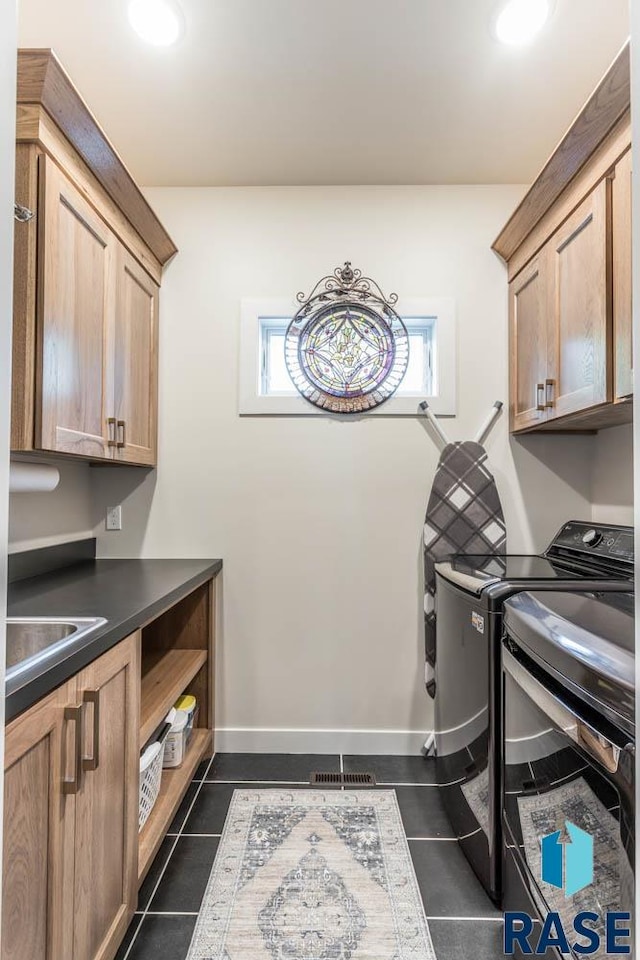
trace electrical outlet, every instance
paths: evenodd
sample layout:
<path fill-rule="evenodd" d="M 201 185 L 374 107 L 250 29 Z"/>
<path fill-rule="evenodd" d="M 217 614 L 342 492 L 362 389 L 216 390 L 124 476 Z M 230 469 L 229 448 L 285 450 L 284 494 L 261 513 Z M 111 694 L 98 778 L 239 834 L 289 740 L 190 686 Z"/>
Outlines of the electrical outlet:
<path fill-rule="evenodd" d="M 106 518 L 106 529 L 112 531 L 118 531 L 122 529 L 122 511 L 121 504 L 107 509 Z"/>

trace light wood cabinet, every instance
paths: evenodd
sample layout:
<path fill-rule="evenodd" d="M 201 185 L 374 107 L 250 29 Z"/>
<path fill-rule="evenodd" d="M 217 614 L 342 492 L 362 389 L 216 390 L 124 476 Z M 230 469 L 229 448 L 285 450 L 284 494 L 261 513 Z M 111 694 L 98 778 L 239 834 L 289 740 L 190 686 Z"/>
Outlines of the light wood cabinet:
<path fill-rule="evenodd" d="M 139 728 L 139 656 L 140 634 L 135 634 L 119 644 L 77 676 L 77 684 L 85 715 L 81 786 L 76 796 L 74 902 L 74 945 L 73 960 L 101 960 L 112 955 L 123 936 L 135 910 L 137 895 Z"/>
<path fill-rule="evenodd" d="M 543 252 L 510 284 L 510 336 L 513 347 L 511 354 L 511 381 L 512 385 L 511 418 L 514 429 L 523 429 L 544 421 L 547 414 L 545 403 L 545 383 L 547 376 L 547 324 L 549 309 L 552 304 L 548 257 Z"/>
<path fill-rule="evenodd" d="M 116 435 L 116 458 L 126 462 L 153 465 L 156 459 L 157 425 L 157 383 L 159 288 L 126 250 L 120 246 L 117 264 L 117 291 L 114 339 L 114 368 Z"/>
<path fill-rule="evenodd" d="M 632 154 L 630 149 L 616 165 L 612 187 L 612 237 L 614 270 L 613 279 L 613 321 L 615 352 L 614 385 L 615 399 L 623 399 L 633 394 L 632 294 Z"/>
<path fill-rule="evenodd" d="M 137 890 L 137 857 L 139 689 L 140 633 L 136 633 L 96 660 L 92 665 L 9 724 L 6 731 L 2 941 L 1 960 L 111 960 L 135 910 Z"/>
<path fill-rule="evenodd" d="M 39 270 L 38 341 L 40 345 L 38 386 L 39 401 L 36 405 L 36 447 L 43 450 L 102 458 L 110 457 L 108 422 L 113 406 L 111 344 L 114 286 L 114 262 L 117 245 L 115 237 L 56 164 L 48 157 L 39 157 Z"/>
<path fill-rule="evenodd" d="M 511 429 L 515 432 L 543 426 L 548 429 L 569 415 L 582 413 L 612 400 L 611 351 L 611 308 L 608 294 L 611 265 L 610 211 L 611 207 L 611 181 L 606 177 L 577 207 L 539 252 L 510 283 Z"/>
<path fill-rule="evenodd" d="M 537 431 L 585 432 L 631 421 L 633 414 L 632 327 L 631 314 L 631 178 L 630 61 L 628 44 L 622 51 L 492 246 L 507 264 L 509 281 L 510 339 L 510 428 L 513 433 Z"/>
<path fill-rule="evenodd" d="M 14 314 L 11 450 L 69 455 L 87 459 L 150 466 L 156 463 L 159 288 L 163 266 L 177 250 L 51 51 L 19 51 L 16 168 L 16 202 L 33 211 L 33 220 L 15 225 Z"/>
<path fill-rule="evenodd" d="M 23 334 L 18 330 L 14 360 L 14 388 L 23 398 L 26 390 L 34 390 L 33 449 L 53 453 L 70 454 L 94 460 L 104 460 L 143 465 L 156 464 L 159 287 L 88 202 L 73 180 L 46 154 L 18 153 L 18 165 L 37 163 L 37 222 L 16 225 L 16 231 L 37 230 L 37 244 L 32 249 L 38 265 L 35 275 L 36 294 L 29 297 L 34 313 L 34 334 L 26 348 L 35 351 L 31 385 L 25 384 Z M 13 450 L 29 449 L 29 427 L 21 414 L 14 422 Z M 15 326 L 23 326 L 25 299 L 17 285 Z M 31 182 L 27 172 L 21 171 L 20 180 Z"/>
<path fill-rule="evenodd" d="M 545 402 L 548 406 L 548 419 L 582 411 L 611 399 L 611 385 L 608 361 L 611 327 L 608 290 L 610 243 L 608 228 L 610 181 L 607 177 L 577 208 L 549 242 L 552 267 L 553 310 L 549 313 L 549 347 Z"/>
<path fill-rule="evenodd" d="M 110 649 L 65 683 L 8 724 L 5 741 L 4 842 L 0 960 L 112 960 L 136 908 L 137 894 L 200 762 L 211 754 L 214 721 L 215 579 L 209 579 L 191 591 L 142 628 Z M 198 704 L 197 720 L 181 766 L 163 771 L 158 798 L 143 828 L 139 831 L 139 753 L 182 693 L 195 694 Z"/>
<path fill-rule="evenodd" d="M 77 773 L 78 754 L 72 747 L 78 741 L 80 706 L 76 701 L 75 682 L 71 680 L 7 726 L 5 744 L 4 814 L 4 881 L 2 885 L 2 923 L 1 960 L 69 960 L 73 955 L 73 903 L 68 892 L 73 881 L 75 797 L 69 790 Z"/>

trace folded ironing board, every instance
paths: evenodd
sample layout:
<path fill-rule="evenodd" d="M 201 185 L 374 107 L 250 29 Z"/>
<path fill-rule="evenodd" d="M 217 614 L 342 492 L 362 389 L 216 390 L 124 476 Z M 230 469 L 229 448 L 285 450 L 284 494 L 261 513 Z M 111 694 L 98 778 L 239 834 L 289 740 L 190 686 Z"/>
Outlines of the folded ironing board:
<path fill-rule="evenodd" d="M 425 680 L 428 693 L 434 698 L 436 690 L 434 671 L 437 653 L 436 647 L 435 564 L 455 553 L 492 555 L 503 554 L 506 549 L 506 531 L 503 512 L 494 478 L 487 466 L 487 454 L 480 443 L 473 441 L 447 443 L 441 454 L 428 503 L 424 525 L 425 639 Z"/>

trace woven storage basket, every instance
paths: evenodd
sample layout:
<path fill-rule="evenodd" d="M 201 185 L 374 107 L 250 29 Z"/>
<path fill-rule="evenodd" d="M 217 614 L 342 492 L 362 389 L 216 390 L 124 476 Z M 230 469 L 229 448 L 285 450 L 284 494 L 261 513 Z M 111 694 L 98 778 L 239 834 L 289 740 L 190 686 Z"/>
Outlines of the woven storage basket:
<path fill-rule="evenodd" d="M 139 831 L 142 830 L 156 802 L 160 789 L 162 775 L 164 751 L 164 738 L 161 742 L 156 742 L 145 754 L 140 764 L 139 816 Z"/>

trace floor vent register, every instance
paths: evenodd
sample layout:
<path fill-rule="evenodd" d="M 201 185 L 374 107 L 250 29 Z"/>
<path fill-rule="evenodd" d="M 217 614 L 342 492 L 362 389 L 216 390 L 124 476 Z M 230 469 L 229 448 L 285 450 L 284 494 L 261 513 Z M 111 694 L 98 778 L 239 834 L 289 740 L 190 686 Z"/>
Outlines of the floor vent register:
<path fill-rule="evenodd" d="M 318 772 L 313 772 L 310 777 L 310 784 L 313 786 L 348 786 L 352 787 L 357 786 L 376 786 L 376 781 L 374 775 L 370 773 Z"/>

